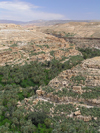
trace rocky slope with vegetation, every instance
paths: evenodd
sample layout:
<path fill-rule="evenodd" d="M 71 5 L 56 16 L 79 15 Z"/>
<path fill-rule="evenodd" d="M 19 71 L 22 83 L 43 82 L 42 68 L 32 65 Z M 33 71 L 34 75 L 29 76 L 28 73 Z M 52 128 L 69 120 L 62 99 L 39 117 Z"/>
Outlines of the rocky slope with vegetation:
<path fill-rule="evenodd" d="M 31 29 L 24 28 L 20 26 L 12 24 L 12 25 L 8 24 L 4 25 L 2 24 L 0 27 L 0 35 L 1 39 L 0 48 L 0 133 L 58 133 L 66 133 L 64 132 L 73 133 L 100 133 L 100 50 L 96 48 L 92 45 L 93 47 L 76 46 L 75 44 L 70 43 L 62 38 L 54 37 L 56 36 L 46 34 L 39 31 L 35 28 Z M 79 26 L 75 23 L 76 28 Z M 86 23 L 81 25 L 87 25 Z"/>
<path fill-rule="evenodd" d="M 30 30 L 25 29 L 22 27 L 18 25 L 10 24 L 3 24 L 1 25 L 0 36 L 0 65 L 4 66 L 6 62 L 6 64 L 20 64 L 22 65 L 26 63 L 26 62 L 28 63 L 31 61 L 37 61 L 35 60 L 42 61 L 42 62 L 46 60 L 49 61 L 53 59 L 54 58 L 61 60 L 65 60 L 63 59 L 66 58 L 71 55 L 72 56 L 81 54 L 80 53 L 80 52 L 76 50 L 74 46 L 72 46 L 67 42 L 63 39 L 60 39 L 51 35 L 49 35 L 39 32 L 37 32 L 33 30 L 32 31 Z"/>

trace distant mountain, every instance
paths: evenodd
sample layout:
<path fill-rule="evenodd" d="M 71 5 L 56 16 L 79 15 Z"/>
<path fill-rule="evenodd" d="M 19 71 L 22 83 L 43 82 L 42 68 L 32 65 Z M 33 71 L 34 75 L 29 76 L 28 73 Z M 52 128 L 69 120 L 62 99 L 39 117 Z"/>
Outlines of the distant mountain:
<path fill-rule="evenodd" d="M 33 20 L 35 21 L 31 21 L 24 23 L 25 25 L 30 24 L 31 25 L 42 26 L 46 26 L 58 24 L 62 24 L 72 22 L 91 22 L 88 20 Z"/>
<path fill-rule="evenodd" d="M 0 23 L 9 24 L 13 23 L 14 24 L 24 24 L 25 22 L 20 21 L 8 20 L 0 20 Z"/>
<path fill-rule="evenodd" d="M 5 23 L 10 24 L 10 23 L 24 25 L 30 25 L 43 26 L 53 25 L 57 24 L 61 24 L 71 22 L 90 22 L 93 20 L 36 20 L 25 22 L 21 21 L 7 20 L 0 20 L 0 23 Z"/>

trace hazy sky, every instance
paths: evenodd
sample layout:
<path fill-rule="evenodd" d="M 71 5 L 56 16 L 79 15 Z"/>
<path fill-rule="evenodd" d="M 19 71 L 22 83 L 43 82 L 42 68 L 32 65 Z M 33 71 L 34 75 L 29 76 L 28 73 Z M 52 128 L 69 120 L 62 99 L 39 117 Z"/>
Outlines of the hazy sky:
<path fill-rule="evenodd" d="M 46 20 L 56 19 L 79 20 L 100 20 L 100 0 L 0 0 L 0 19 L 14 20 L 23 21 L 29 21 L 41 19 Z"/>

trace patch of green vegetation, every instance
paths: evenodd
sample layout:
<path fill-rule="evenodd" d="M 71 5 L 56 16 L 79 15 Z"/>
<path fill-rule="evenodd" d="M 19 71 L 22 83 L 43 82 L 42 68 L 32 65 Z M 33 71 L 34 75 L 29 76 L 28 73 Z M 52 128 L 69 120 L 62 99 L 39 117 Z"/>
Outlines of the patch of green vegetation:
<path fill-rule="evenodd" d="M 69 49 L 73 49 L 72 45 L 71 47 L 70 45 Z"/>
<path fill-rule="evenodd" d="M 12 51 L 12 49 L 10 48 L 7 50 Z"/>
<path fill-rule="evenodd" d="M 10 46 L 11 47 L 17 47 L 18 46 L 17 43 L 15 43 Z"/>
<path fill-rule="evenodd" d="M 26 66 L 17 66 L 13 67 L 13 70 L 10 66 L 8 67 L 4 67 L 4 68 L 9 70 L 6 71 L 11 71 L 8 75 L 9 78 L 12 79 L 12 82 L 15 82 L 17 84 L 22 85 L 20 86 L 24 87 L 28 85 L 29 86 L 40 85 L 45 84 L 47 85 L 50 80 L 56 76 L 62 71 L 68 69 L 69 69 L 74 66 L 81 62 L 82 58 L 81 56 L 74 56 L 76 57 L 71 57 L 69 60 L 64 63 L 63 64 L 59 62 L 60 61 L 53 59 L 52 61 L 42 64 L 44 63 L 32 62 L 29 66 L 29 64 L 24 65 Z M 11 81 L 10 80 L 7 80 L 7 83 L 11 83 Z M 45 68 L 49 68 L 48 70 Z M 12 72 L 11 70 L 9 69 L 12 69 Z"/>
<path fill-rule="evenodd" d="M 46 87 L 44 87 L 41 89 L 47 92 L 45 93 L 49 93 L 54 91 L 54 89 L 48 86 Z"/>
<path fill-rule="evenodd" d="M 29 53 L 30 56 L 35 55 L 44 54 L 46 53 L 42 51 L 40 52 L 35 53 L 34 51 L 31 51 L 30 55 Z"/>
<path fill-rule="evenodd" d="M 1 84 L 2 80 L 3 75 L 0 75 L 0 82 Z"/>
<path fill-rule="evenodd" d="M 71 111 L 74 112 L 75 111 L 75 107 L 71 104 L 58 104 L 60 105 L 56 105 L 54 112 L 55 115 L 57 111 L 58 112 L 59 110 L 60 114 L 62 112 L 66 112 L 66 115 L 71 113 Z"/>
<path fill-rule="evenodd" d="M 73 46 L 75 45 L 71 43 L 68 45 Z"/>
<path fill-rule="evenodd" d="M 50 50 L 50 55 L 53 56 L 54 56 L 54 52 L 56 52 L 52 50 L 51 52 Z"/>
<path fill-rule="evenodd" d="M 90 58 L 92 58 L 96 56 L 100 56 L 100 50 L 99 49 L 91 48 L 84 48 L 86 49 L 82 48 L 78 48 L 78 49 L 83 55 L 84 60 L 85 59 Z"/>
<path fill-rule="evenodd" d="M 59 97 L 67 96 L 70 97 L 75 97 L 75 99 L 78 95 L 79 97 L 79 95 L 71 90 L 67 90 L 67 88 L 63 88 L 61 92 L 60 90 L 57 92 L 53 92 L 53 95 L 57 95 Z"/>
<path fill-rule="evenodd" d="M 63 37 L 74 37 L 76 35 L 73 33 L 65 33 L 64 31 L 65 36 Z"/>
<path fill-rule="evenodd" d="M 35 45 L 41 48 L 44 46 L 42 45 Z"/>
<path fill-rule="evenodd" d="M 63 60 L 70 58 L 68 57 L 62 56 L 62 59 L 59 61 L 65 61 Z"/>
<path fill-rule="evenodd" d="M 7 85 L 3 87 L 2 88 L 3 91 L 0 91 L 0 133 L 9 132 L 14 133 L 12 132 L 24 133 L 26 129 L 29 132 L 34 132 L 38 133 L 38 131 L 48 131 L 48 133 L 51 132 L 52 128 L 49 127 L 49 123 L 47 124 L 45 124 L 45 120 L 46 122 L 48 117 L 46 114 L 44 115 L 39 112 L 39 116 L 36 115 L 36 112 L 35 114 L 31 116 L 31 112 L 28 113 L 28 117 L 26 114 L 25 109 L 24 107 L 19 108 L 17 107 L 17 103 L 19 100 L 23 100 L 26 96 L 26 98 L 33 96 L 37 88 L 24 88 L 20 90 L 19 87 L 20 86 L 12 85 Z M 40 122 L 43 126 L 43 128 L 41 125 L 41 129 L 39 126 Z M 33 120 L 34 116 L 36 119 L 35 118 L 34 123 L 33 125 Z M 0 88 L 1 90 L 1 87 Z M 24 113 L 24 116 L 23 114 Z"/>
<path fill-rule="evenodd" d="M 99 111 L 100 113 L 100 108 L 96 107 L 90 108 L 83 107 L 79 107 L 80 110 L 82 115 L 85 116 L 89 116 L 98 117 L 98 119 L 100 119 L 100 115 Z"/>
<path fill-rule="evenodd" d="M 85 83 L 86 78 L 80 75 L 77 76 L 72 76 L 71 79 L 74 83 L 77 83 L 77 85 L 81 83 L 81 81 L 84 85 Z"/>
<path fill-rule="evenodd" d="M 59 62 L 60 61 L 54 59 L 51 61 L 43 63 L 33 62 L 32 62 L 29 64 L 27 64 L 27 63 L 23 66 L 16 65 L 12 67 L 12 66 L 7 65 L 3 67 L 0 67 L 0 73 L 2 76 L 0 78 L 0 84 L 4 85 L 9 84 L 14 84 L 12 83 L 19 85 L 23 87 L 39 85 L 47 85 L 51 79 L 52 79 L 57 76 L 60 72 L 64 70 L 69 69 L 74 66 L 81 62 L 81 60 L 82 60 L 84 59 L 80 56 L 74 56 L 76 57 L 71 57 L 69 60 L 64 63 L 63 64 Z"/>
<path fill-rule="evenodd" d="M 34 108 L 36 112 L 37 111 L 41 110 L 40 113 L 41 111 L 46 113 L 49 114 L 50 112 L 50 108 L 54 107 L 53 106 L 53 103 L 41 101 L 42 102 L 38 102 L 37 106 L 36 104 Z"/>
<path fill-rule="evenodd" d="M 82 96 L 83 98 L 88 99 L 95 99 L 96 97 L 96 99 L 100 98 L 100 87 L 85 87 L 82 89 L 87 91 L 83 93 Z"/>
<path fill-rule="evenodd" d="M 65 48 L 67 49 L 59 49 L 66 52 L 69 52 L 69 48 Z"/>
<path fill-rule="evenodd" d="M 73 66 L 77 66 L 76 65 L 81 63 L 82 60 L 83 62 L 83 57 L 79 55 L 75 56 L 69 57 L 71 58 L 67 61 L 63 63 L 65 64 L 62 64 L 68 68 L 65 69 L 69 69 L 73 67 Z"/>
<path fill-rule="evenodd" d="M 48 48 L 50 48 L 49 45 L 41 45 Z"/>
<path fill-rule="evenodd" d="M 100 87 L 92 87 L 94 86 L 90 87 L 86 86 L 86 87 L 81 88 L 88 91 L 89 90 L 96 91 L 100 91 Z"/>
<path fill-rule="evenodd" d="M 96 97 L 96 99 L 99 98 L 100 98 L 100 90 L 98 91 L 86 92 L 82 94 L 82 97 L 86 99 L 95 99 Z"/>
<path fill-rule="evenodd" d="M 12 52 L 15 54 L 17 54 L 17 52 Z"/>

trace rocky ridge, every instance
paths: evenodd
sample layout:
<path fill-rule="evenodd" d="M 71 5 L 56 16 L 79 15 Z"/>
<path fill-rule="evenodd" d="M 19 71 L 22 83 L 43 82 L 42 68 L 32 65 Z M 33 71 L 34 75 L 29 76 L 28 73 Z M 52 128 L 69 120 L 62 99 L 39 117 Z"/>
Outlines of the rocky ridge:
<path fill-rule="evenodd" d="M 1 25 L 0 34 L 1 32 L 0 37 L 0 65 L 2 66 L 6 64 L 25 64 L 25 62 L 36 61 L 36 60 L 40 61 L 44 61 L 46 60 L 50 61 L 51 60 L 55 57 L 57 59 L 61 59 L 65 56 L 66 57 L 80 54 L 81 53 L 77 51 L 74 46 L 71 47 L 64 39 L 60 39 L 51 35 L 49 35 L 39 32 L 37 32 L 33 30 L 28 30 L 18 25 L 11 24 L 7 24 L 3 25 L 4 24 Z M 52 53 L 54 54 L 49 54 Z"/>
<path fill-rule="evenodd" d="M 48 26 L 38 28 L 38 30 L 42 31 L 42 32 L 50 34 L 59 35 L 65 37 L 95 37 L 99 38 L 100 36 L 100 22 L 88 22 L 90 23 L 86 22 L 68 22 L 70 23 L 60 24 L 50 26 L 46 27 Z"/>

